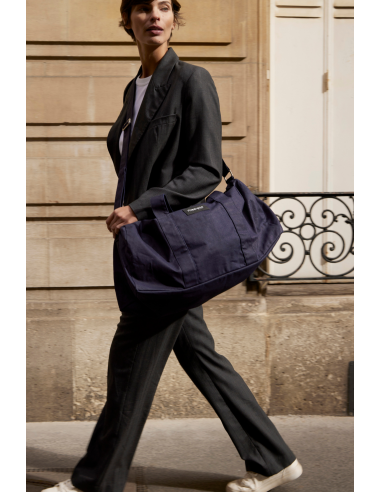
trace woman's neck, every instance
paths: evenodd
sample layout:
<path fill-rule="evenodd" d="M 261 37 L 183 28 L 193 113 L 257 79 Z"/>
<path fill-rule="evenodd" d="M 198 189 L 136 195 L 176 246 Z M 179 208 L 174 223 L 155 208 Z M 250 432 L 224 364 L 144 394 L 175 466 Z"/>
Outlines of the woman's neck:
<path fill-rule="evenodd" d="M 159 46 L 142 45 L 138 43 L 138 47 L 142 68 L 141 78 L 145 78 L 152 75 L 161 59 L 162 59 L 168 50 L 168 46 L 167 43 Z"/>

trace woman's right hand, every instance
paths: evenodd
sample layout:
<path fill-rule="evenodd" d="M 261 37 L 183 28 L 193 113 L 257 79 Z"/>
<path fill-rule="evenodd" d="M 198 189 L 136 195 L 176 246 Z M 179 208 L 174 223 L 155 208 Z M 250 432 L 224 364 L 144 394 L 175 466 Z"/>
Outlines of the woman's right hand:
<path fill-rule="evenodd" d="M 106 220 L 106 224 L 109 231 L 113 233 L 113 238 L 115 239 L 121 227 L 139 220 L 137 218 L 130 206 L 125 206 L 115 209 Z"/>

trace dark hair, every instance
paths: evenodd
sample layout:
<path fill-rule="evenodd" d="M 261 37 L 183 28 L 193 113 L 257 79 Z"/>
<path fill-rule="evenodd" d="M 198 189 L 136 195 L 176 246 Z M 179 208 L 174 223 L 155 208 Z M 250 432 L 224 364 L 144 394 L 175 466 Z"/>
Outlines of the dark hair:
<path fill-rule="evenodd" d="M 119 26 L 124 28 L 124 29 L 131 37 L 135 42 L 136 40 L 134 33 L 132 29 L 127 29 L 123 19 L 123 14 L 127 14 L 127 24 L 130 19 L 132 7 L 141 3 L 151 3 L 152 0 L 122 0 L 120 8 L 120 12 L 122 16 L 120 23 L 119 21 Z M 184 20 L 183 22 L 182 14 L 180 14 L 180 10 L 181 6 L 178 0 L 171 0 L 172 8 L 174 15 L 174 21 L 177 26 L 181 26 L 185 25 Z M 173 36 L 171 31 L 171 35 L 169 39 Z"/>

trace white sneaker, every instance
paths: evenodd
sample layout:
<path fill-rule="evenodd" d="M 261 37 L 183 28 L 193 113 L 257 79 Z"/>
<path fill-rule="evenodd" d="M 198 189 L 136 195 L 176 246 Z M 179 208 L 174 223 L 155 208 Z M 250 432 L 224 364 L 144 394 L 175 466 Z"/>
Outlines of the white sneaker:
<path fill-rule="evenodd" d="M 71 479 L 68 479 L 68 480 L 61 482 L 50 488 L 42 490 L 41 492 L 83 492 L 78 489 L 72 484 Z"/>
<path fill-rule="evenodd" d="M 227 484 L 226 488 L 226 492 L 267 492 L 276 487 L 296 479 L 301 475 L 303 470 L 301 465 L 296 459 L 292 464 L 278 473 L 269 477 L 264 476 L 254 472 L 248 471 L 242 479 L 235 480 Z"/>

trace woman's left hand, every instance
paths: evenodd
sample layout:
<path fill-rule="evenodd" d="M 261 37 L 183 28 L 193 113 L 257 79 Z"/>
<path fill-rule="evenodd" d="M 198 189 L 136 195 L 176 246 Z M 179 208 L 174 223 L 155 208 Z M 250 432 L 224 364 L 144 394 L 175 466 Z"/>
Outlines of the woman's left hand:
<path fill-rule="evenodd" d="M 138 220 L 135 214 L 132 209 L 128 206 L 124 206 L 114 210 L 111 215 L 107 218 L 106 223 L 108 230 L 113 233 L 114 239 L 119 232 L 119 231 L 122 226 L 132 223 Z"/>

